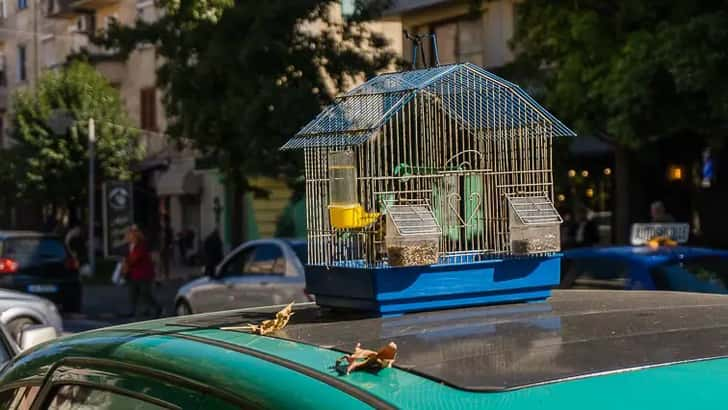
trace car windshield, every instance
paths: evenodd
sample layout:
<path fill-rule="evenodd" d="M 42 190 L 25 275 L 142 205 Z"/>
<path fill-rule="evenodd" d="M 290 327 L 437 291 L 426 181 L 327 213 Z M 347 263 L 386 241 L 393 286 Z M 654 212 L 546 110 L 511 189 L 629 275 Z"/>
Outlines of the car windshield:
<path fill-rule="evenodd" d="M 307 246 L 304 242 L 299 244 L 295 244 L 291 246 L 297 257 L 300 259 L 301 263 L 305 265 L 307 262 Z"/>
<path fill-rule="evenodd" d="M 52 238 L 11 238 L 5 240 L 3 244 L 2 255 L 5 258 L 13 259 L 21 265 L 34 265 L 49 262 L 63 262 L 66 257 L 66 252 L 64 246 L 59 239 Z"/>
<path fill-rule="evenodd" d="M 719 293 L 728 293 L 728 257 L 712 256 L 706 257 L 692 258 L 665 264 L 652 269 L 652 276 L 656 287 L 661 290 L 685 291 L 694 292 Z"/>

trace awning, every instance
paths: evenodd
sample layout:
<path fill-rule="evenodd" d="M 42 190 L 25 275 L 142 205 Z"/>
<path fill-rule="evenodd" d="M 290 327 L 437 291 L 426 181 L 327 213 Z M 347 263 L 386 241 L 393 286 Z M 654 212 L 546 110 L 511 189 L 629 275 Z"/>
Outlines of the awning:
<path fill-rule="evenodd" d="M 156 188 L 157 196 L 196 195 L 200 193 L 202 185 L 201 176 L 195 173 L 191 170 L 187 168 L 173 166 L 160 175 L 157 181 Z"/>

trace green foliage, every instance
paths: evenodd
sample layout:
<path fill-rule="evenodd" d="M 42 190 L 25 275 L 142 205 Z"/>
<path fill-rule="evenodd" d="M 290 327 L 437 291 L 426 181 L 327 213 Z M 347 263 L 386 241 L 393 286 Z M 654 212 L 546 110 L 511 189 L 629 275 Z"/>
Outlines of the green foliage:
<path fill-rule="evenodd" d="M 581 132 L 604 136 L 626 146 L 635 148 L 663 137 L 683 133 L 724 137 L 728 108 L 728 82 L 723 78 L 728 69 L 728 2 L 719 0 L 658 0 L 647 2 L 627 0 L 530 0 L 520 3 L 514 45 L 521 55 L 516 65 L 535 67 L 545 78 L 544 87 L 547 105 Z"/>
<path fill-rule="evenodd" d="M 165 95 L 164 102 L 170 123 L 167 133 L 190 142 L 204 154 L 218 158 L 221 170 L 235 177 L 259 174 L 299 173 L 298 155 L 288 156 L 277 149 L 302 126 L 316 115 L 322 106 L 331 102 L 335 93 L 351 86 L 351 79 L 371 75 L 389 65 L 395 57 L 385 50 L 386 40 L 379 34 L 370 32 L 362 22 L 383 7 L 384 1 L 357 1 L 354 14 L 344 22 L 330 11 L 335 0 L 259 1 L 195 0 L 185 1 L 172 0 L 161 3 L 169 11 L 152 24 L 139 21 L 132 27 L 112 27 L 102 43 L 129 53 L 141 44 L 154 44 L 163 62 L 158 71 L 158 82 Z"/>
<path fill-rule="evenodd" d="M 130 164 L 142 156 L 135 134 L 127 128 L 130 124 L 125 112 L 118 92 L 91 66 L 82 62 L 75 62 L 61 70 L 48 72 L 42 76 L 36 88 L 21 89 L 14 94 L 12 100 L 12 138 L 16 144 L 4 155 L 13 159 L 2 167 L 17 181 L 15 185 L 21 195 L 46 200 L 60 205 L 73 203 L 86 196 L 88 175 L 88 118 L 94 118 L 96 125 L 96 151 L 98 180 L 109 179 L 127 179 L 131 177 Z M 70 114 L 69 122 L 70 128 L 60 134 L 56 134 L 51 126 L 61 113 Z"/>

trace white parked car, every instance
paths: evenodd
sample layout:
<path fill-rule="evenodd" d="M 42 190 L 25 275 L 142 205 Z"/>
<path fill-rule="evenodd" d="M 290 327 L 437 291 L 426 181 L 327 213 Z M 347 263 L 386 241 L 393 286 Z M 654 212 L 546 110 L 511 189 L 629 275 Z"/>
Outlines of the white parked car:
<path fill-rule="evenodd" d="M 175 301 L 177 315 L 225 310 L 244 307 L 263 306 L 287 303 L 294 301 L 299 302 L 311 301 L 312 297 L 308 296 L 305 291 L 304 265 L 307 257 L 307 246 L 304 240 L 268 239 L 251 241 L 243 244 L 226 256 L 213 272 L 207 272 L 204 276 L 184 285 L 179 289 Z"/>

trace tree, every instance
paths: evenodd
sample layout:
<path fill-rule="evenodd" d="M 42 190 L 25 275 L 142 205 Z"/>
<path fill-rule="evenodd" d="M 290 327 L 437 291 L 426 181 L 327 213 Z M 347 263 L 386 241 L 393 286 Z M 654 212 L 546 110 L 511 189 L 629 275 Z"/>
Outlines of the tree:
<path fill-rule="evenodd" d="M 13 175 L 19 195 L 56 206 L 71 207 L 78 205 L 87 195 L 88 167 L 88 134 L 87 119 L 94 118 L 96 122 L 96 161 L 98 179 L 129 179 L 131 175 L 130 166 L 132 162 L 139 159 L 141 154 L 134 131 L 127 128 L 130 123 L 123 108 L 119 93 L 91 66 L 82 62 L 73 62 L 61 70 L 47 72 L 39 80 L 37 87 L 18 90 L 12 97 L 12 164 L 6 164 L 2 167 Z M 57 128 L 58 121 L 67 123 L 68 128 L 61 126 L 61 134 Z"/>
<path fill-rule="evenodd" d="M 728 115 L 728 83 L 723 78 L 728 66 L 728 54 L 724 52 L 728 39 L 728 2 L 721 0 L 692 1 L 688 0 L 658 0 L 647 2 L 624 0 L 530 0 L 519 4 L 517 27 L 513 45 L 520 53 L 515 66 L 536 68 L 543 83 L 546 104 L 565 121 L 573 125 L 580 134 L 596 135 L 613 142 L 617 147 L 617 212 L 624 212 L 628 206 L 628 151 L 660 148 L 655 143 L 665 138 L 681 137 L 688 141 L 703 139 L 710 143 L 717 143 L 725 138 Z M 621 213 L 617 226 L 624 229 L 629 222 L 628 215 Z"/>
<path fill-rule="evenodd" d="M 336 93 L 346 88 L 352 79 L 372 75 L 390 64 L 394 56 L 385 50 L 386 42 L 382 36 L 368 30 L 362 22 L 383 6 L 383 1 L 357 2 L 355 13 L 344 22 L 331 12 L 336 0 L 259 1 L 205 0 L 176 1 L 164 0 L 159 3 L 165 10 L 164 16 L 152 23 L 137 21 L 134 27 L 113 26 L 100 42 L 129 54 L 140 44 L 154 44 L 163 62 L 158 70 L 158 84 L 163 90 L 167 117 L 171 120 L 166 133 L 189 143 L 204 154 L 216 158 L 220 169 L 236 189 L 235 199 L 240 200 L 240 192 L 250 190 L 247 177 L 254 175 L 300 174 L 300 158 L 279 152 L 278 148 L 301 127 L 318 113 L 323 105 L 330 103 Z M 239 203 L 234 205 L 234 233 L 239 234 L 242 218 L 238 213 L 242 207 Z"/>

